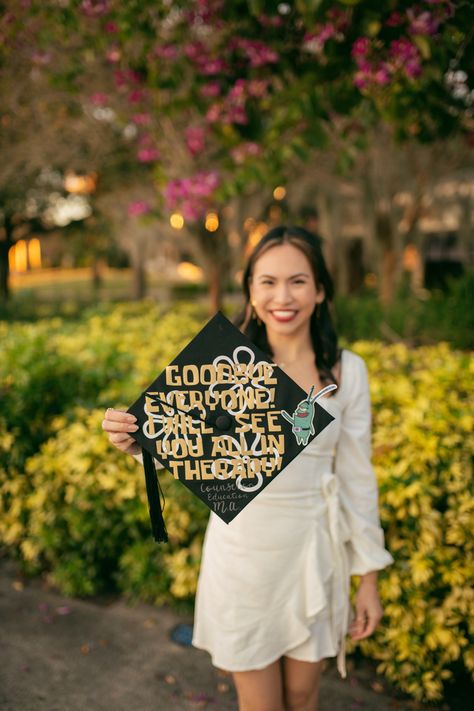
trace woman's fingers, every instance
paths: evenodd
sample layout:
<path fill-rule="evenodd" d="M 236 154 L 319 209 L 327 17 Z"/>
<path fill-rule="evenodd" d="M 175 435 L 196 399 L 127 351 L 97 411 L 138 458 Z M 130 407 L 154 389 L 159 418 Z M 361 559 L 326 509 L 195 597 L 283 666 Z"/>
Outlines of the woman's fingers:
<path fill-rule="evenodd" d="M 137 418 L 133 415 L 123 411 L 108 408 L 102 423 L 102 429 L 109 433 L 116 433 L 121 432 L 128 433 L 137 431 L 139 427 L 135 424 Z"/>
<path fill-rule="evenodd" d="M 117 444 L 125 442 L 131 443 L 136 441 L 126 433 L 110 433 L 109 435 L 109 439 L 112 443 Z"/>

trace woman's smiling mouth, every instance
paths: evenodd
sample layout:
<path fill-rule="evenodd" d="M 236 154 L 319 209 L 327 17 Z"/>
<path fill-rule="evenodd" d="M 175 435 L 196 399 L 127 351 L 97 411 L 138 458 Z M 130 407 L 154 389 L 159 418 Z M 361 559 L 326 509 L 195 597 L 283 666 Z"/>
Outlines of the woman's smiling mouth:
<path fill-rule="evenodd" d="M 296 310 L 280 309 L 269 311 L 275 319 L 280 322 L 286 322 L 291 320 L 295 317 L 298 312 Z"/>

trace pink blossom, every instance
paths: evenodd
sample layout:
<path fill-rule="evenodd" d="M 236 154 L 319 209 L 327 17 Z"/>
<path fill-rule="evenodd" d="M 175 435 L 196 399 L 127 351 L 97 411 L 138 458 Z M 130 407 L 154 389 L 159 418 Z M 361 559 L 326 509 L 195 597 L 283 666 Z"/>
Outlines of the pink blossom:
<path fill-rule="evenodd" d="M 134 103 L 138 103 L 142 100 L 144 95 L 143 91 L 142 91 L 138 89 L 134 89 L 128 94 L 127 99 L 128 102 L 133 104 Z"/>
<path fill-rule="evenodd" d="M 106 32 L 111 33 L 116 33 L 118 30 L 118 26 L 116 22 L 111 21 L 106 23 L 104 28 Z"/>
<path fill-rule="evenodd" d="M 213 103 L 209 108 L 206 113 L 206 120 L 210 123 L 214 123 L 220 120 L 222 110 L 222 105 L 217 103 Z"/>
<path fill-rule="evenodd" d="M 262 149 L 260 145 L 254 142 L 245 142 L 240 144 L 231 150 L 231 156 L 237 164 L 242 164 L 247 158 L 252 156 L 256 156 L 260 154 Z"/>
<path fill-rule="evenodd" d="M 390 63 L 392 71 L 403 70 L 408 77 L 413 78 L 420 76 L 422 71 L 421 62 L 421 57 L 418 48 L 408 40 L 402 37 L 400 39 L 392 41 L 390 47 Z"/>
<path fill-rule="evenodd" d="M 204 128 L 199 126 L 189 126 L 185 131 L 185 137 L 188 150 L 193 155 L 200 153 L 204 150 L 205 146 L 205 136 L 206 132 Z"/>
<path fill-rule="evenodd" d="M 41 66 L 48 65 L 51 60 L 51 53 L 43 50 L 36 50 L 31 54 L 31 59 L 34 64 Z"/>
<path fill-rule="evenodd" d="M 368 75 L 362 72 L 356 72 L 354 76 L 353 82 L 354 84 L 357 88 L 362 89 L 366 87 L 368 83 Z"/>
<path fill-rule="evenodd" d="M 370 49 L 370 42 L 369 38 L 365 37 L 359 37 L 352 45 L 351 53 L 353 57 L 357 60 L 358 57 L 365 57 Z"/>
<path fill-rule="evenodd" d="M 255 68 L 268 64 L 278 62 L 279 56 L 277 52 L 258 40 L 251 40 L 244 38 L 236 37 L 229 44 L 230 49 L 237 49 L 243 51 L 249 61 L 251 66 Z"/>
<path fill-rule="evenodd" d="M 308 32 L 304 37 L 305 50 L 318 54 L 322 52 L 325 44 L 335 33 L 335 29 L 333 25 L 328 23 L 328 24 L 320 26 L 318 29 L 312 32 Z"/>
<path fill-rule="evenodd" d="M 152 119 L 151 115 L 147 113 L 140 113 L 133 115 L 131 119 L 134 124 L 143 126 L 148 125 L 151 123 Z"/>
<path fill-rule="evenodd" d="M 375 82 L 376 83 L 383 86 L 390 82 L 391 77 L 389 71 L 385 66 L 380 66 L 374 73 L 373 77 Z"/>
<path fill-rule="evenodd" d="M 401 13 L 397 11 L 393 11 L 385 23 L 386 26 L 391 27 L 395 27 L 400 25 L 403 23 L 404 19 Z"/>
<path fill-rule="evenodd" d="M 180 209 L 186 219 L 194 220 L 203 215 L 215 190 L 219 184 L 219 177 L 216 171 L 203 171 L 187 178 L 171 180 L 164 189 L 164 196 L 167 207 L 169 210 Z"/>
<path fill-rule="evenodd" d="M 142 163 L 148 163 L 153 162 L 157 160 L 162 156 L 159 150 L 155 148 L 140 148 L 137 153 L 137 159 Z"/>
<path fill-rule="evenodd" d="M 121 53 L 120 49 L 116 46 L 112 46 L 106 51 L 106 55 L 105 55 L 108 62 L 112 63 L 116 63 L 120 61 L 121 57 Z"/>
<path fill-rule="evenodd" d="M 151 211 L 151 207 L 148 202 L 142 201 L 135 201 L 128 204 L 128 215 L 131 217 L 138 217 L 147 213 Z"/>
<path fill-rule="evenodd" d="M 248 117 L 246 113 L 245 108 L 242 106 L 234 105 L 236 106 L 230 106 L 222 118 L 222 122 L 226 124 L 248 124 Z"/>
<path fill-rule="evenodd" d="M 247 84 L 247 89 L 249 96 L 258 97 L 262 97 L 266 95 L 269 82 L 266 80 L 250 79 Z"/>
<path fill-rule="evenodd" d="M 200 93 L 203 97 L 210 98 L 218 96 L 220 93 L 220 86 L 218 82 L 213 81 L 205 84 L 199 89 Z"/>
<path fill-rule="evenodd" d="M 239 99 L 245 97 L 246 89 L 246 82 L 242 79 L 238 79 L 230 90 L 228 96 L 234 99 Z"/>
<path fill-rule="evenodd" d="M 133 70 L 127 69 L 123 70 L 114 70 L 114 78 L 117 88 L 122 88 L 127 87 L 132 84 L 139 84 L 141 80 L 139 74 Z"/>
<path fill-rule="evenodd" d="M 259 16 L 258 20 L 263 27 L 280 27 L 284 24 L 284 19 L 280 16 L 271 16 L 263 14 Z"/>
<path fill-rule="evenodd" d="M 199 61 L 199 63 L 201 70 L 204 75 L 212 75 L 227 71 L 229 67 L 227 63 L 223 59 L 218 58 L 214 59 L 210 59 L 203 62 Z"/>
<path fill-rule="evenodd" d="M 144 163 L 148 163 L 153 162 L 157 160 L 161 157 L 161 153 L 157 148 L 155 144 L 154 138 L 149 134 L 145 134 L 139 138 L 138 145 L 139 143 L 139 148 L 137 154 L 137 158 L 140 162 Z"/>
<path fill-rule="evenodd" d="M 184 46 L 184 52 L 187 58 L 193 60 L 198 60 L 203 57 L 207 57 L 207 51 L 203 43 L 199 41 L 189 43 Z"/>
<path fill-rule="evenodd" d="M 407 10 L 407 16 L 410 22 L 409 31 L 412 34 L 427 35 L 435 35 L 438 29 L 439 21 L 428 11 L 420 11 L 419 9 L 411 8 Z"/>
<path fill-rule="evenodd" d="M 153 53 L 156 57 L 164 59 L 174 59 L 177 57 L 178 53 L 177 47 L 174 45 L 159 45 L 154 48 Z"/>
<path fill-rule="evenodd" d="M 416 58 L 408 60 L 405 64 L 405 71 L 408 76 L 412 78 L 415 78 L 420 76 L 422 72 L 422 68 L 420 60 Z"/>
<path fill-rule="evenodd" d="M 109 0 L 82 0 L 80 7 L 81 12 L 85 15 L 89 17 L 96 18 L 100 17 L 106 14 L 109 10 Z"/>
<path fill-rule="evenodd" d="M 90 96 L 90 102 L 95 106 L 101 107 L 107 105 L 108 101 L 108 96 L 104 93 L 100 92 L 96 92 Z"/>

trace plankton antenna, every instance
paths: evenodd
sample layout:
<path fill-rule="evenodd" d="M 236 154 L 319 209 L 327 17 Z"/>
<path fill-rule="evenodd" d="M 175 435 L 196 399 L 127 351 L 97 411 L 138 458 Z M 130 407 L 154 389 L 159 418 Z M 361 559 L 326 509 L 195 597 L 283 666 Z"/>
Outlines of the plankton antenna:
<path fill-rule="evenodd" d="M 333 391 L 331 390 L 337 389 L 337 385 L 333 383 L 331 383 L 322 389 L 312 398 L 311 402 L 313 402 L 321 397 L 328 392 Z M 313 391 L 314 387 L 314 386 L 311 388 L 310 397 Z"/>

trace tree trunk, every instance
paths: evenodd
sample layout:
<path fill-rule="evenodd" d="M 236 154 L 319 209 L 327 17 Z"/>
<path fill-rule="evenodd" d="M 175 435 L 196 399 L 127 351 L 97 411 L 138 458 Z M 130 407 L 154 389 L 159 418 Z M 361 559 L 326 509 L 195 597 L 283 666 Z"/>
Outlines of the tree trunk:
<path fill-rule="evenodd" d="M 12 237 L 13 225 L 9 215 L 5 215 L 4 222 L 4 227 L 2 231 L 0 231 L 0 302 L 6 304 L 7 304 L 10 298 L 9 271 L 9 251 L 14 242 Z"/>
<path fill-rule="evenodd" d="M 214 263 L 209 266 L 208 278 L 209 292 L 209 301 L 212 314 L 222 309 L 223 286 L 220 271 L 217 264 Z"/>
<path fill-rule="evenodd" d="M 382 304 L 387 306 L 393 303 L 395 292 L 395 276 L 397 261 L 397 257 L 394 240 L 393 228 L 388 210 L 382 206 L 378 205 L 376 209 L 375 217 L 376 229 L 376 235 L 381 249 L 380 253 L 379 276 L 379 297 Z"/>
<path fill-rule="evenodd" d="M 206 266 L 206 273 L 208 288 L 209 305 L 212 313 L 214 313 L 222 308 L 222 304 L 224 287 L 227 284 L 230 267 L 230 252 L 227 237 L 221 225 L 215 232 L 209 232 L 202 223 L 197 229 L 196 235 Z"/>

